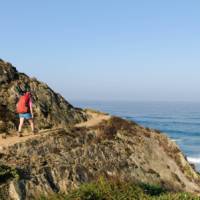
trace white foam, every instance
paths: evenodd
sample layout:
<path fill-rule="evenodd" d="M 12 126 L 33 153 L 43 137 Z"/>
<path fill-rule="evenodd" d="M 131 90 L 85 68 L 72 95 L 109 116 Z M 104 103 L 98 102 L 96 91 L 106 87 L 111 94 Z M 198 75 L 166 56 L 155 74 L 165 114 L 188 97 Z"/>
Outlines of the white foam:
<path fill-rule="evenodd" d="M 171 139 L 171 141 L 176 142 L 181 142 L 183 140 L 181 139 Z"/>
<path fill-rule="evenodd" d="M 187 159 L 190 163 L 199 164 L 200 164 L 200 157 L 195 157 L 197 158 L 193 157 L 187 157 Z"/>

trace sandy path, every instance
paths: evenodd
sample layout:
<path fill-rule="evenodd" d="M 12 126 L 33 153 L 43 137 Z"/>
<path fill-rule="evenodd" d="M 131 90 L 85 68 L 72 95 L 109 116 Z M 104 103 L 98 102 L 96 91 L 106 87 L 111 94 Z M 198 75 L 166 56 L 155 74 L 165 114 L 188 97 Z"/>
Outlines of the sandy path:
<path fill-rule="evenodd" d="M 40 137 L 44 134 L 49 134 L 47 133 L 52 132 L 60 129 L 50 129 L 48 130 L 43 130 L 39 132 L 39 133 L 35 135 L 31 133 L 23 133 L 23 137 L 18 137 L 16 132 L 16 135 L 9 136 L 5 139 L 4 140 L 1 136 L 0 139 L 0 151 L 1 151 L 10 146 L 12 146 L 17 143 L 21 143 L 33 138 Z M 86 112 L 89 116 L 90 114 L 90 119 L 88 121 L 80 123 L 75 125 L 77 127 L 89 127 L 94 126 L 98 124 L 104 120 L 106 120 L 110 119 L 110 115 L 108 115 L 89 110 L 86 110 Z"/>
<path fill-rule="evenodd" d="M 47 130 L 43 130 L 36 134 L 30 133 L 23 133 L 23 137 L 18 137 L 17 135 L 17 131 L 16 134 L 12 134 L 11 136 L 7 136 L 5 139 L 1 137 L 0 140 L 0 150 L 2 150 L 7 147 L 12 146 L 17 143 L 21 143 L 34 138 L 39 137 L 42 135 L 50 133 L 48 132 L 52 132 L 60 129 L 51 129 Z"/>
<path fill-rule="evenodd" d="M 105 120 L 109 120 L 111 116 L 103 113 L 93 111 L 89 110 L 86 111 L 86 112 L 89 116 L 90 114 L 91 119 L 88 120 L 88 121 L 80 123 L 74 126 L 79 127 L 91 127 L 96 125 Z"/>

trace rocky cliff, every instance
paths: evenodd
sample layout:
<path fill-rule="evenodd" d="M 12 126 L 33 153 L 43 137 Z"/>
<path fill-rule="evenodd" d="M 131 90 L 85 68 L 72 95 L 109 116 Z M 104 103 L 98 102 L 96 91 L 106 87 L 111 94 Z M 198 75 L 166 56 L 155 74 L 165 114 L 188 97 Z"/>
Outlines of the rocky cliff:
<path fill-rule="evenodd" d="M 35 123 L 38 129 L 43 129 L 69 125 L 85 120 L 87 118 L 81 110 L 75 108 L 70 104 L 60 95 L 56 93 L 46 84 L 38 81 L 37 79 L 28 77 L 26 74 L 20 73 L 9 63 L 0 60 L 0 132 L 11 132 L 16 129 L 18 121 L 15 111 L 16 110 L 17 94 L 15 89 L 19 82 L 26 83 L 30 85 L 33 98 L 34 104 Z"/>
<path fill-rule="evenodd" d="M 9 68 L 1 68 L 0 74 L 2 74 L 0 91 L 4 94 L 2 104 L 6 108 L 1 115 L 7 116 L 7 120 L 14 124 L 14 115 L 12 115 L 12 101 L 6 101 L 10 97 L 5 92 L 10 92 L 14 82 L 20 79 L 28 79 L 32 87 L 35 92 L 35 97 L 38 98 L 37 111 L 37 122 L 43 119 L 43 124 L 52 122 L 51 129 L 44 131 L 33 137 L 5 145 L 3 141 L 0 144 L 0 199 L 7 199 L 22 200 L 37 199 L 42 194 L 47 195 L 53 193 L 66 192 L 74 188 L 78 187 L 81 183 L 95 181 L 99 177 L 103 176 L 108 179 L 117 179 L 137 183 L 144 183 L 155 184 L 172 191 L 185 191 L 197 194 L 200 194 L 200 179 L 199 175 L 188 162 L 176 144 L 170 140 L 163 134 L 158 131 L 142 127 L 133 122 L 110 116 L 92 111 L 76 110 L 61 97 L 44 85 L 35 80 L 30 79 L 26 76 L 18 73 L 15 69 L 8 64 L 1 62 L 3 67 L 9 65 Z M 46 119 L 43 111 L 43 107 L 39 100 L 43 99 L 40 94 L 45 96 L 53 100 L 54 109 L 59 115 L 59 120 L 50 110 Z M 60 128 L 56 128 L 55 124 L 61 122 Z M 87 115 L 87 121 L 83 123 L 78 123 L 86 118 Z M 71 126 L 67 126 L 64 124 L 61 128 L 62 123 L 66 123 Z M 12 70 L 5 73 L 4 69 Z M 64 112 L 62 108 L 66 109 Z"/>

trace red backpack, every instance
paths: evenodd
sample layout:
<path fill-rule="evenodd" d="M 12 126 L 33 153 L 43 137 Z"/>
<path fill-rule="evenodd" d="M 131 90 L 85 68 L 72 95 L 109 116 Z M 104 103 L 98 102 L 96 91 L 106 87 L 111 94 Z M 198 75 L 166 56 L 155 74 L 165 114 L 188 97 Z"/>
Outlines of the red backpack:
<path fill-rule="evenodd" d="M 26 93 L 22 96 L 20 98 L 17 104 L 17 110 L 16 108 L 17 113 L 21 114 L 23 113 L 27 113 L 31 110 L 29 108 L 30 94 L 28 91 L 27 93 Z"/>

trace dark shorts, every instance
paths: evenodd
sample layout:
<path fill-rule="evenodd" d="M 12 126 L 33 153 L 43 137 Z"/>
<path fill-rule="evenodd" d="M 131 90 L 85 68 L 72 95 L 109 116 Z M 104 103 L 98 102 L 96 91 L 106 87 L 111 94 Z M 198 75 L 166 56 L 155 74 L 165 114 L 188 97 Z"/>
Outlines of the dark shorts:
<path fill-rule="evenodd" d="M 30 119 L 32 119 L 32 117 L 31 113 L 22 113 L 24 114 L 19 114 L 19 118 Z"/>

